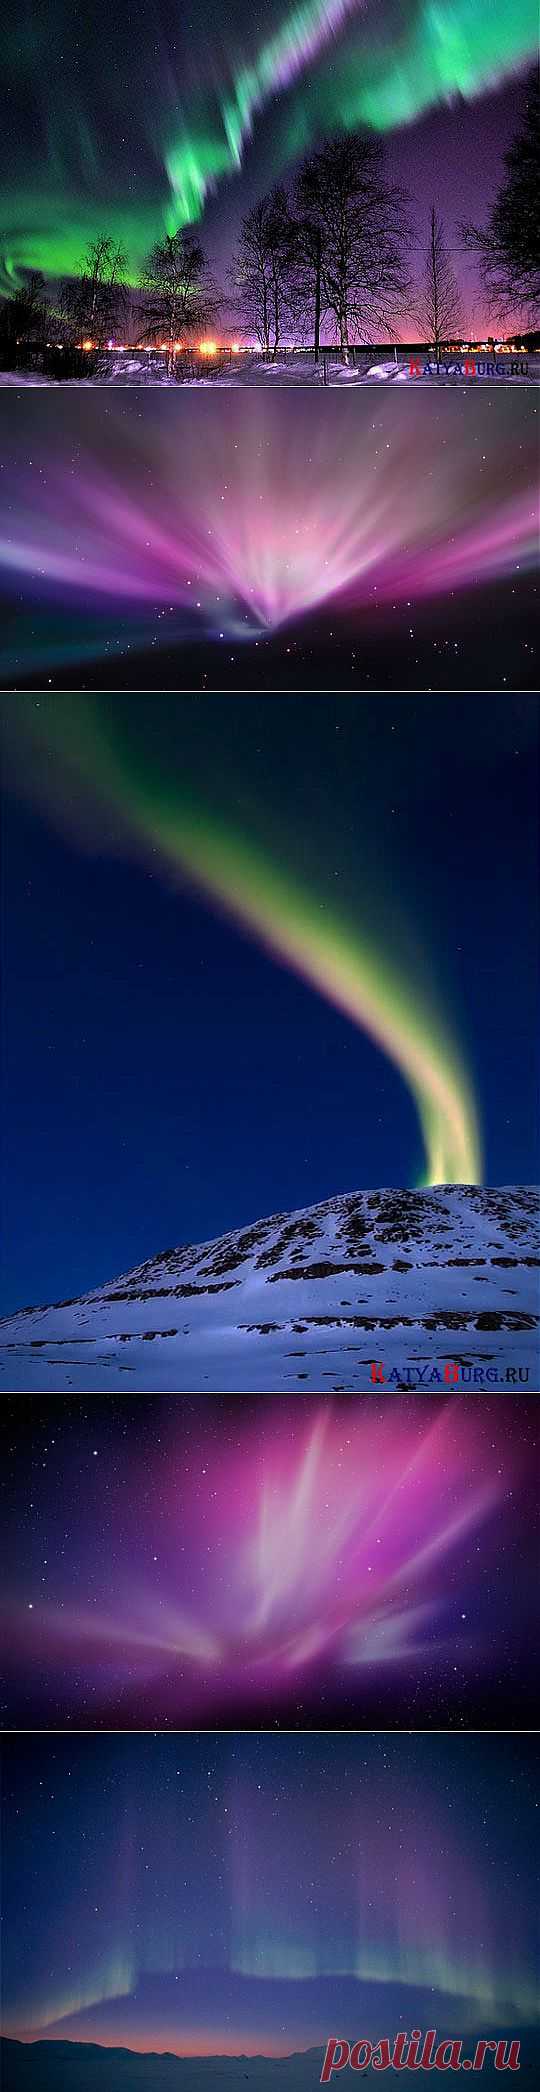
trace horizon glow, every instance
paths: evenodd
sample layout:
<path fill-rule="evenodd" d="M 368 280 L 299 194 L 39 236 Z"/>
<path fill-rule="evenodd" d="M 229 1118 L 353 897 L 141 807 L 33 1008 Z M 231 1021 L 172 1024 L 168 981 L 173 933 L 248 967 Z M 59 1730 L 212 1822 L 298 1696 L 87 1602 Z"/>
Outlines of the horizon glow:
<path fill-rule="evenodd" d="M 535 2026 L 538 2019 L 534 1948 L 533 1833 L 535 1791 L 528 1739 L 510 1737 L 247 1735 L 160 1736 L 81 1738 L 8 1739 L 6 1894 L 10 1922 L 28 1905 L 24 1945 L 6 1949 L 5 2000 L 8 2031 L 160 2049 L 164 2040 L 179 2054 L 294 2050 L 325 2040 L 330 2022 L 349 2024 L 361 2012 L 367 2032 L 380 2017 L 436 2013 L 450 2027 Z"/>

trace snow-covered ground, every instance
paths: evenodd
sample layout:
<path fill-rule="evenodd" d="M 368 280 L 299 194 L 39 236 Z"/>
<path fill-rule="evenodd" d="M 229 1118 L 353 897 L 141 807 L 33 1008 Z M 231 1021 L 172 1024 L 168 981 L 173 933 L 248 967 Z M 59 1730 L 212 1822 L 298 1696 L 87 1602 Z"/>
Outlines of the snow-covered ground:
<path fill-rule="evenodd" d="M 524 1187 L 485 1190 L 466 1186 L 418 1191 L 386 1190 L 345 1194 L 299 1212 L 277 1215 L 204 1244 L 170 1249 L 79 1299 L 21 1311 L 0 1324 L 0 1370 L 4 1387 L 29 1391 L 45 1389 L 108 1390 L 130 1385 L 142 1390 L 237 1392 L 357 1390 L 373 1386 L 372 1360 L 381 1361 L 387 1386 L 445 1385 L 444 1363 L 457 1360 L 463 1386 L 522 1385 L 540 1389 L 540 1195 Z"/>
<path fill-rule="evenodd" d="M 221 2092 L 243 2092 L 244 2085 L 252 2092 L 309 2092 L 315 2091 L 320 2079 L 324 2049 L 315 2049 L 280 2059 L 260 2057 L 214 2057 L 184 2058 L 170 2054 L 143 2055 L 124 2049 L 108 2049 L 84 2043 L 48 2041 L 23 2045 L 16 2042 L 2 2043 L 2 2084 L 5 2092 Z"/>
<path fill-rule="evenodd" d="M 138 2054 L 125 2049 L 106 2049 L 84 2043 L 48 2041 L 23 2045 L 14 2041 L 1 2043 L 2 2083 L 5 2092 L 222 2092 L 283 2092 L 315 2092 L 320 2083 L 324 2046 L 277 2059 L 249 2056 L 184 2058 L 169 2054 Z M 520 2037 L 519 2092 L 534 2092 L 538 2085 L 539 2049 L 537 2029 L 516 2029 L 510 2020 L 502 2032 L 507 2044 L 514 2032 Z M 370 2068 L 353 2076 L 347 2068 L 342 2083 L 376 2085 L 380 2080 Z M 414 2020 L 423 2031 L 435 2024 L 441 2039 L 441 2020 L 434 2015 Z M 463 2037 L 464 2055 L 473 2056 L 477 2032 Z M 483 2081 L 493 2081 L 494 2058 L 488 2055 Z M 400 2026 L 413 2025 L 414 2012 L 400 2019 Z M 394 2036 L 394 2025 L 384 2025 L 389 2039 Z M 348 2036 L 352 2045 L 358 2032 L 356 2024 Z"/>
<path fill-rule="evenodd" d="M 182 386 L 201 388 L 253 386 L 264 389 L 322 386 L 337 387 L 352 386 L 409 385 L 413 387 L 455 386 L 486 384 L 532 384 L 540 382 L 540 355 L 491 356 L 486 353 L 470 358 L 476 369 L 466 372 L 464 358 L 448 357 L 437 372 L 436 364 L 423 356 L 417 359 L 420 375 L 413 366 L 416 360 L 407 355 L 378 360 L 372 353 L 345 364 L 335 352 L 328 351 L 316 367 L 312 355 L 299 352 L 268 362 L 255 351 L 237 357 L 217 356 L 213 365 L 203 358 L 191 366 L 191 375 L 181 378 Z M 177 386 L 175 376 L 168 376 L 164 358 L 137 350 L 103 356 L 94 377 L 65 380 L 51 379 L 34 372 L 0 372 L 0 388 L 67 384 L 77 388 Z"/>

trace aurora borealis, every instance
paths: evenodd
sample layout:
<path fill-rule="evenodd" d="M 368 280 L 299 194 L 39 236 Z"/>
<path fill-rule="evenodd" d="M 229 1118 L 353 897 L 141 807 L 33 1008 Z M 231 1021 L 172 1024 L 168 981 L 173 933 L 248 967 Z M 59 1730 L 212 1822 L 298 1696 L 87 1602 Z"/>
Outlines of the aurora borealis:
<path fill-rule="evenodd" d="M 4 28 L 0 93 L 0 943 L 1 1187 L 0 1336 L 2 1994 L 0 2080 L 14 2092 L 314 2092 L 327 2046 L 388 2047 L 385 2061 L 338 2058 L 337 2070 L 519 2069 L 522 2092 L 540 2086 L 538 1953 L 539 1309 L 540 696 L 538 690 L 538 337 L 533 299 L 537 0 L 152 0 L 19 0 Z M 452 2060 L 389 2053 L 434 2031 Z"/>
<path fill-rule="evenodd" d="M 231 1736 L 215 1735 L 16 1739 L 6 1745 L 4 1859 L 6 1938 L 4 1981 L 6 2031 L 103 2042 L 192 2054 L 280 2054 L 326 2040 L 334 2020 L 364 2032 L 408 2026 L 533 2029 L 537 2015 L 534 1894 L 537 1746 L 533 1737 Z"/>
<path fill-rule="evenodd" d="M 316 418 L 307 394 L 228 395 L 226 415 L 219 397 L 175 398 L 126 394 L 104 408 L 96 396 L 22 396 L 4 419 L 4 487 L 7 521 L 0 557 L 5 606 L 2 678 L 11 687 L 67 684 L 76 671 L 82 687 L 109 681 L 129 687 L 336 687 L 491 687 L 494 675 L 510 687 L 527 687 L 535 673 L 532 622 L 535 583 L 537 506 L 533 467 L 536 402 L 531 394 L 505 391 L 498 397 L 455 395 L 377 401 L 328 394 L 318 402 Z"/>
<path fill-rule="evenodd" d="M 226 1228 L 363 1185 L 418 1183 L 445 1173 L 509 1184 L 535 1180 L 534 984 L 537 919 L 530 905 L 537 839 L 536 709 L 526 698 L 493 697 L 485 708 L 463 697 L 403 699 L 253 699 L 29 696 L 4 702 L 4 853 L 8 1119 L 7 1184 L 13 1223 L 6 1269 L 5 1308 L 79 1292 L 174 1242 L 209 1240 Z M 510 1031 L 504 1016 L 510 999 L 521 1020 Z M 36 997 L 46 1049 L 37 1046 Z"/>
<path fill-rule="evenodd" d="M 43 0 L 39 12 L 24 7 L 5 39 L 5 114 L 1 132 L 6 155 L 2 187 L 3 281 L 9 291 L 28 267 L 42 269 L 48 277 L 78 271 L 86 243 L 105 228 L 125 245 L 129 280 L 133 281 L 152 240 L 186 222 L 201 223 L 212 254 L 228 262 L 243 209 L 271 182 L 287 176 L 303 153 L 327 136 L 362 127 L 388 139 L 398 171 L 409 177 L 419 222 L 427 218 L 435 160 L 440 188 L 447 189 L 453 241 L 473 188 L 496 182 L 502 144 L 515 113 L 526 68 L 535 62 L 537 17 L 531 0 L 515 11 L 506 0 L 440 0 L 312 0 L 272 0 L 261 10 L 233 0 L 224 25 L 214 0 L 202 0 L 195 17 L 183 18 L 173 0 L 162 0 L 150 20 L 141 8 L 98 1 L 89 20 L 61 3 L 53 8 Z M 462 156 L 467 119 L 474 112 L 479 149 L 473 160 Z"/>
<path fill-rule="evenodd" d="M 424 1178 L 427 1183 L 477 1182 L 483 1172 L 474 1102 L 464 1072 L 415 981 L 413 996 L 402 973 L 364 932 L 327 905 L 321 922 L 320 902 L 239 826 L 210 813 L 187 793 L 181 776 L 171 791 L 165 775 L 152 774 L 148 745 L 141 761 L 132 745 L 117 743 L 112 714 L 108 732 L 104 714 L 80 700 L 71 719 L 64 707 L 57 734 L 55 711 L 48 714 L 60 764 L 64 763 L 66 793 L 71 789 L 72 775 L 83 794 L 93 787 L 98 834 L 103 805 L 125 836 L 148 857 L 161 861 L 164 878 L 179 872 L 228 913 L 266 949 L 362 1029 L 396 1062 L 415 1099 L 425 1144 Z M 67 736 L 62 736 L 62 716 L 67 726 Z"/>
<path fill-rule="evenodd" d="M 291 1727 L 464 1725 L 525 1724 L 534 1704 L 534 1603 L 539 1453 L 536 1403 L 522 1392 L 473 1403 L 468 1397 L 366 1397 L 359 1403 L 310 1397 L 172 1400 L 167 1397 L 9 1401 L 3 1423 L 6 1527 L 9 1562 L 2 1604 L 2 1636 L 5 1652 L 4 1716 L 8 1727 Z"/>

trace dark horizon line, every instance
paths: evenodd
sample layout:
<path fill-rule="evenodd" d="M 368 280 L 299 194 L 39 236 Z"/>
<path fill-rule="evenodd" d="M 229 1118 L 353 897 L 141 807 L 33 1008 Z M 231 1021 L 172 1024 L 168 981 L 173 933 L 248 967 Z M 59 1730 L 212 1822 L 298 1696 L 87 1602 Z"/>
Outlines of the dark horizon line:
<path fill-rule="evenodd" d="M 133 2049 L 125 2044 L 83 2039 L 76 2036 L 40 2033 L 26 2036 L 0 2034 L 0 2043 L 26 2047 L 42 2045 L 69 2046 L 100 2050 L 107 2054 L 140 2057 L 148 2061 L 168 2059 L 190 2062 L 201 2060 L 211 2062 L 253 2062 L 294 2061 L 297 2056 L 324 2054 L 324 2044 L 309 2044 L 307 2048 L 298 2048 L 273 2054 L 258 2050 L 228 2052 L 223 2050 L 199 2051 Z"/>

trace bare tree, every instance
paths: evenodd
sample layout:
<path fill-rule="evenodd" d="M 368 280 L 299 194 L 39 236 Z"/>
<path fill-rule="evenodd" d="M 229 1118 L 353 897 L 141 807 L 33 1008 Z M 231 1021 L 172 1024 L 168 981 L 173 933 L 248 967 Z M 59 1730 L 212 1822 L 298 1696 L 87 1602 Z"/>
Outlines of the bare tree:
<path fill-rule="evenodd" d="M 124 309 L 127 294 L 125 284 L 126 256 L 121 246 L 104 233 L 90 244 L 81 266 L 81 274 L 75 278 L 65 279 L 61 287 L 57 318 L 62 329 L 69 341 L 81 341 L 87 336 L 96 348 L 103 347 L 109 336 L 115 332 Z"/>
<path fill-rule="evenodd" d="M 281 340 L 283 323 L 288 304 L 293 238 L 286 191 L 278 186 L 265 196 L 247 213 L 242 222 L 239 246 L 233 262 L 233 280 L 240 293 L 245 320 L 254 330 L 265 354 L 276 358 Z"/>
<path fill-rule="evenodd" d="M 462 228 L 463 239 L 470 250 L 478 255 L 484 291 L 499 316 L 536 311 L 540 303 L 540 83 L 536 75 L 528 92 L 521 126 L 504 157 L 506 172 L 485 229 L 466 223 Z"/>
<path fill-rule="evenodd" d="M 334 317 L 340 348 L 346 361 L 353 341 L 370 339 L 375 326 L 391 334 L 409 289 L 408 274 L 402 257 L 411 237 L 402 190 L 385 179 L 383 148 L 379 142 L 358 134 L 326 142 L 306 163 L 301 176 L 301 194 L 308 200 L 307 217 L 314 237 L 315 331 L 318 338 L 321 311 L 326 308 Z"/>
<path fill-rule="evenodd" d="M 312 313 L 314 353 L 315 364 L 319 363 L 321 322 L 323 310 L 322 273 L 324 242 L 324 227 L 317 181 L 312 175 L 313 162 L 309 161 L 300 169 L 297 179 L 294 198 L 294 298 L 295 310 L 300 311 L 305 323 L 306 309 Z"/>
<path fill-rule="evenodd" d="M 29 349 L 44 337 L 48 310 L 43 276 L 38 271 L 30 271 L 22 284 L 15 291 L 13 296 L 2 300 L 0 308 L 0 352 L 5 367 L 10 368 L 23 365 Z"/>
<path fill-rule="evenodd" d="M 206 326 L 217 313 L 219 301 L 208 280 L 204 253 L 199 241 L 190 230 L 181 228 L 154 245 L 140 273 L 144 293 L 144 315 L 145 331 L 148 336 L 165 344 L 168 375 L 174 369 L 175 345 L 187 333 L 191 334 L 201 326 Z"/>
<path fill-rule="evenodd" d="M 418 323 L 426 340 L 435 350 L 437 369 L 440 364 L 441 348 L 452 336 L 461 331 L 463 323 L 462 303 L 458 286 L 450 261 L 445 239 L 443 223 L 433 204 L 430 215 L 429 238 L 425 258 L 423 285 L 417 310 Z"/>

